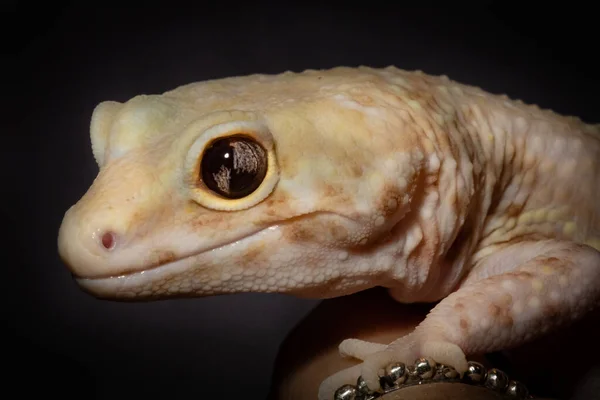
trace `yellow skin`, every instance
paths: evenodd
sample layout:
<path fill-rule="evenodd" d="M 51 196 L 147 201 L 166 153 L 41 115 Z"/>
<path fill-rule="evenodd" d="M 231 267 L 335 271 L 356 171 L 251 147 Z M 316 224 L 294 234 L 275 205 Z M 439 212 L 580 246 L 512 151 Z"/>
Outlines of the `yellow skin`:
<path fill-rule="evenodd" d="M 379 390 L 378 371 L 392 361 L 410 362 L 423 355 L 466 371 L 465 354 L 490 352 L 515 346 L 579 317 L 600 302 L 600 127 L 438 77 L 393 68 L 377 69 L 362 67 L 230 78 L 190 84 L 160 95 L 138 96 L 125 103 L 103 102 L 95 109 L 91 124 L 92 149 L 101 171 L 86 194 L 66 213 L 59 235 L 59 252 L 84 290 L 98 297 L 135 301 L 244 292 L 276 292 L 316 298 L 342 296 L 376 286 L 388 287 L 391 296 L 403 303 L 441 301 L 412 333 L 386 345 L 348 339 L 340 344 L 341 354 L 365 361 L 322 382 L 319 399 L 331 399 L 336 388 L 362 375 L 370 389 Z M 204 173 L 216 178 L 220 168 L 205 165 L 206 149 L 220 139 L 241 136 L 243 141 L 258 144 L 263 153 L 232 153 L 235 159 L 253 162 L 255 190 L 235 200 L 217 192 Z M 218 182 L 236 184 L 227 168 Z"/>

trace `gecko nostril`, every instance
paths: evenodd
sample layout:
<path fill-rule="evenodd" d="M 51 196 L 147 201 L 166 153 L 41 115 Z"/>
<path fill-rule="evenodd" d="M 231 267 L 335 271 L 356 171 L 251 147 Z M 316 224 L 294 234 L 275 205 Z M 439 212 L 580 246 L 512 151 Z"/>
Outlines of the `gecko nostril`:
<path fill-rule="evenodd" d="M 101 237 L 101 243 L 103 247 L 107 250 L 112 250 L 114 247 L 116 243 L 116 236 L 113 232 L 109 231 L 106 231 Z"/>

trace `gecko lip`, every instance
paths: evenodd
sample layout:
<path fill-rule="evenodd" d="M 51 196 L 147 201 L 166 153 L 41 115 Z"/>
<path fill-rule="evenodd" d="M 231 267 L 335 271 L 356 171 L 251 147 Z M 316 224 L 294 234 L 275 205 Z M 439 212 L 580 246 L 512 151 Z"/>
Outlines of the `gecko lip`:
<path fill-rule="evenodd" d="M 151 266 L 134 269 L 125 270 L 117 275 L 97 275 L 90 277 L 75 276 L 75 278 L 78 283 L 82 283 L 91 281 L 102 280 L 117 279 L 144 273 L 160 269 L 183 261 L 204 254 L 235 244 L 252 237 L 266 230 L 276 227 L 278 225 L 270 225 L 270 226 L 256 230 L 245 235 L 234 239 L 227 242 L 209 247 L 183 255 L 177 258 L 165 262 L 152 264 Z"/>
<path fill-rule="evenodd" d="M 161 277 L 182 273 L 193 267 L 196 259 L 213 251 L 218 251 L 225 248 L 256 237 L 262 232 L 277 228 L 277 224 L 267 227 L 220 245 L 206 248 L 171 261 L 140 270 L 123 273 L 117 275 L 89 277 L 75 277 L 77 284 L 85 291 L 99 298 L 127 300 L 126 294 L 133 288 L 137 288 L 146 283 L 150 283 L 161 279 Z"/>

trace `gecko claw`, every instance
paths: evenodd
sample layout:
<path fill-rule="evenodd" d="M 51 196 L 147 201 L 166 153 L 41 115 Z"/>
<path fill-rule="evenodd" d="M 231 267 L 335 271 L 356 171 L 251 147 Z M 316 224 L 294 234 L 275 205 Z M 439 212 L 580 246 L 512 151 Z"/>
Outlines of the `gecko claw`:
<path fill-rule="evenodd" d="M 450 365 L 458 372 L 458 374 L 462 377 L 469 367 L 465 354 L 461 348 L 455 344 L 448 342 L 442 342 L 437 341 L 433 342 L 425 342 L 422 346 L 422 353 L 434 359 L 438 363 Z"/>

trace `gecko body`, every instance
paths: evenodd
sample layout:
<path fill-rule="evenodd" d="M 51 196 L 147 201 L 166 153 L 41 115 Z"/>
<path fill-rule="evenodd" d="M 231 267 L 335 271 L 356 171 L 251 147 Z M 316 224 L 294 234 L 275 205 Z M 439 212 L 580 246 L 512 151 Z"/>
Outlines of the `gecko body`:
<path fill-rule="evenodd" d="M 58 240 L 60 254 L 84 289 L 98 297 L 136 301 L 245 292 L 275 292 L 317 298 L 341 296 L 377 286 L 389 288 L 390 295 L 400 302 L 440 302 L 412 333 L 386 345 L 347 339 L 339 345 L 341 353 L 364 362 L 330 377 L 321 386 L 319 398 L 330 399 L 335 388 L 362 375 L 370 389 L 379 389 L 378 371 L 388 363 L 426 356 L 466 371 L 466 354 L 494 351 L 515 346 L 576 319 L 600 303 L 600 127 L 447 79 L 393 68 L 340 68 L 229 78 L 189 84 L 159 95 L 140 95 L 124 103 L 102 102 L 94 111 L 90 127 L 92 149 L 100 171 L 87 193 L 65 214 Z"/>

